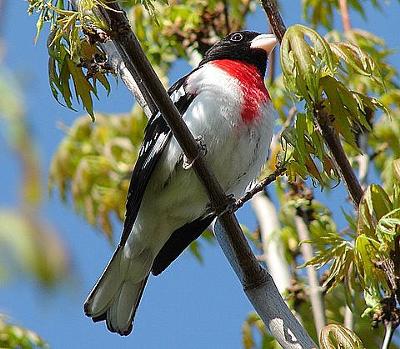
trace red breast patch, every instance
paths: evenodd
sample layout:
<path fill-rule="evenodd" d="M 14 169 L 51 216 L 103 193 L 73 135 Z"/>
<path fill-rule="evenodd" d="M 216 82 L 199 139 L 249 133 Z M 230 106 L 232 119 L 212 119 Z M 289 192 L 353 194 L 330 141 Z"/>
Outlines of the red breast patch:
<path fill-rule="evenodd" d="M 259 107 L 261 103 L 271 99 L 264 84 L 263 79 L 255 66 L 236 60 L 223 59 L 213 61 L 212 64 L 223 70 L 239 81 L 243 95 L 243 104 L 241 112 L 241 117 L 245 123 L 250 123 L 260 116 Z"/>

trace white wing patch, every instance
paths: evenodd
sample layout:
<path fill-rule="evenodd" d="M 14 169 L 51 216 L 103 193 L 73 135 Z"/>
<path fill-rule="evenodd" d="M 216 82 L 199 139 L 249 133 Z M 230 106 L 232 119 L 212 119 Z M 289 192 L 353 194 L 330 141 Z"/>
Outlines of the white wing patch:
<path fill-rule="evenodd" d="M 175 90 L 170 96 L 170 97 L 173 102 L 173 103 L 177 103 L 180 99 L 186 95 L 186 92 L 184 88 L 184 85 L 182 85 L 179 89 Z"/>

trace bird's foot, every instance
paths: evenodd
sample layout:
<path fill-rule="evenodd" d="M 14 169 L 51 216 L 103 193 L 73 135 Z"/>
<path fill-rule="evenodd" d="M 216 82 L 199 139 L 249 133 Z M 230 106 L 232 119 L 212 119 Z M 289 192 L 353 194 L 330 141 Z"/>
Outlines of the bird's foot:
<path fill-rule="evenodd" d="M 183 156 L 183 162 L 182 167 L 186 170 L 190 169 L 193 165 L 196 160 L 200 157 L 204 157 L 207 153 L 207 148 L 206 144 L 205 144 L 202 136 L 199 136 L 195 138 L 195 139 L 198 144 L 199 151 L 197 156 L 194 159 L 190 160 L 184 155 Z"/>
<path fill-rule="evenodd" d="M 215 213 L 218 217 L 221 216 L 226 213 L 232 213 L 235 211 L 236 207 L 236 200 L 233 194 L 226 195 L 227 201 L 228 202 L 220 207 L 213 208 Z"/>

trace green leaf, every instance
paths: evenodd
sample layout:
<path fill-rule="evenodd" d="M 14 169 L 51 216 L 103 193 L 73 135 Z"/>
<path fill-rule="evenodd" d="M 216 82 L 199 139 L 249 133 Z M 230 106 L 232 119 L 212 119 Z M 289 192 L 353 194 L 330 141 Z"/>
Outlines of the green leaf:
<path fill-rule="evenodd" d="M 358 149 L 355 138 L 355 136 L 352 130 L 350 121 L 352 118 L 347 105 L 343 103 L 341 96 L 344 92 L 342 88 L 341 83 L 334 78 L 330 76 L 326 76 L 321 79 L 321 86 L 326 94 L 329 103 L 330 109 L 330 114 L 333 114 L 335 118 L 334 121 L 334 125 L 338 132 L 343 135 L 344 139 L 355 149 Z M 355 108 L 357 108 L 357 104 L 354 102 L 356 104 Z"/>
<path fill-rule="evenodd" d="M 366 292 L 376 297 L 375 302 L 379 302 L 381 298 L 380 291 L 382 289 L 388 289 L 386 278 L 383 271 L 377 268 L 375 263 L 387 259 L 387 256 L 381 251 L 379 242 L 363 234 L 361 234 L 356 238 L 354 254 L 355 253 L 355 263 L 357 270 L 361 277 L 362 285 Z"/>
<path fill-rule="evenodd" d="M 399 234 L 400 220 L 400 208 L 396 208 L 390 212 L 383 216 L 382 216 L 377 225 L 376 230 L 376 234 L 380 242 L 385 243 L 383 242 L 388 242 L 393 245 L 394 241 L 394 237 Z"/>
<path fill-rule="evenodd" d="M 46 224 L 35 217 L 21 214 L 17 212 L 5 210 L 0 210 L 0 246 L 2 255 L 9 258 L 14 263 L 7 263 L 8 267 L 16 265 L 23 271 L 37 280 L 44 286 L 48 287 L 53 286 L 64 277 L 67 275 L 68 267 L 68 258 L 64 247 L 52 229 Z"/>
<path fill-rule="evenodd" d="M 400 159 L 397 159 L 393 161 L 393 165 L 394 175 L 395 175 L 398 182 L 400 182 Z"/>
<path fill-rule="evenodd" d="M 358 47 L 352 44 L 348 43 L 331 43 L 330 46 L 332 50 L 337 56 L 339 58 L 344 60 L 347 64 L 353 68 L 356 73 L 370 77 L 372 77 L 375 65 L 371 58 L 367 55 Z"/>
<path fill-rule="evenodd" d="M 312 240 L 303 242 L 301 243 L 312 243 L 316 250 L 316 256 L 299 267 L 314 266 L 320 268 L 331 262 L 333 262 L 329 270 L 329 274 L 324 283 L 324 287 L 330 285 L 331 289 L 335 288 L 344 278 L 348 276 L 349 270 L 354 258 L 353 247 L 350 242 L 344 239 L 336 233 L 326 233 Z"/>
<path fill-rule="evenodd" d="M 359 206 L 359 215 L 358 219 L 357 230 L 358 234 L 365 234 L 374 238 L 375 234 L 375 229 L 379 220 L 385 215 L 392 210 L 393 206 L 390 199 L 386 193 L 383 188 L 378 185 L 372 184 L 365 191 L 362 199 Z"/>
<path fill-rule="evenodd" d="M 91 92 L 93 92 L 93 88 L 84 75 L 81 68 L 77 67 L 73 61 L 68 58 L 66 58 L 69 71 L 73 79 L 76 95 L 77 98 L 80 98 L 86 110 L 94 121 L 93 103 L 91 95 Z"/>
<path fill-rule="evenodd" d="M 281 44 L 281 64 L 284 77 L 289 82 L 288 86 L 291 90 L 310 103 L 315 102 L 320 99 L 319 86 L 319 80 L 322 76 L 322 72 L 326 69 L 332 74 L 334 74 L 336 67 L 335 59 L 328 44 L 318 33 L 311 29 L 301 25 L 294 25 L 287 30 Z M 307 43 L 306 38 L 311 41 L 312 46 Z M 320 65 L 321 60 L 325 65 Z"/>
<path fill-rule="evenodd" d="M 36 34 L 34 40 L 35 45 L 37 42 L 43 27 L 44 21 L 44 12 L 42 12 L 39 16 L 38 20 L 36 24 L 36 30 L 37 28 Z"/>

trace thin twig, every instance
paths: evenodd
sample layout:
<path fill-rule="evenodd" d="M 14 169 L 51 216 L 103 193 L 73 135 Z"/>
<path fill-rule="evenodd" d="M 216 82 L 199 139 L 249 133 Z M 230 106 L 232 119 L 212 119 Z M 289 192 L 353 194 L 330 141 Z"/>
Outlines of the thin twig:
<path fill-rule="evenodd" d="M 364 190 L 368 184 L 368 172 L 370 160 L 369 156 L 367 153 L 367 138 L 365 134 L 361 134 L 359 138 L 360 144 L 360 148 L 363 153 L 357 156 L 356 160 L 358 164 L 358 177 L 362 190 Z M 347 304 L 345 307 L 344 322 L 344 326 L 350 330 L 353 330 L 354 326 L 354 313 Z M 354 296 L 354 290 L 350 290 L 352 298 Z"/>
<path fill-rule="evenodd" d="M 234 211 L 240 208 L 256 194 L 264 190 L 266 186 L 267 186 L 273 182 L 286 171 L 286 168 L 283 166 L 277 168 L 274 172 L 262 180 L 257 183 L 253 188 L 245 193 L 240 199 L 236 200 L 236 201 L 233 208 Z"/>
<path fill-rule="evenodd" d="M 366 141 L 366 137 L 361 133 L 360 138 L 362 143 L 360 147 L 363 153 L 357 156 L 356 160 L 358 163 L 358 178 L 362 189 L 365 190 L 367 182 L 368 169 L 369 165 L 369 157 L 367 153 L 367 147 L 364 147 Z M 340 11 L 342 22 L 344 32 L 346 33 L 351 30 L 351 23 L 349 13 L 347 0 L 339 0 Z M 353 330 L 354 326 L 354 314 L 350 307 L 346 304 L 345 308 L 344 321 L 344 325 L 348 330 Z M 354 291 L 350 290 L 352 298 L 354 295 Z"/>
<path fill-rule="evenodd" d="M 394 275 L 395 285 L 394 287 L 396 299 L 399 304 L 400 302 L 400 236 L 396 236 L 395 240 L 394 241 L 394 249 L 392 253 L 391 254 L 391 258 L 393 262 L 394 268 Z"/>
<path fill-rule="evenodd" d="M 274 81 L 276 73 L 276 64 L 277 50 L 273 50 L 271 54 L 269 56 L 269 64 L 268 79 L 269 83 L 272 83 Z M 271 33 L 273 30 L 270 24 L 269 26 Z"/>
<path fill-rule="evenodd" d="M 269 62 L 268 80 L 271 84 L 274 81 L 276 72 L 276 50 L 273 50 L 269 57 L 268 63 Z"/>
<path fill-rule="evenodd" d="M 346 304 L 345 307 L 344 322 L 343 320 L 344 327 L 345 327 L 350 330 L 353 330 L 354 328 L 354 316 L 353 312 L 350 307 Z M 355 291 L 349 286 L 350 291 L 349 289 L 351 299 L 353 299 L 355 294 Z M 348 278 L 350 278 L 352 273 L 353 273 L 353 265 L 351 265 L 348 271 Z M 349 283 L 350 285 L 350 281 L 348 281 Z"/>
<path fill-rule="evenodd" d="M 368 139 L 366 134 L 362 133 L 359 136 L 359 146 L 362 152 L 363 153 L 359 155 L 355 158 L 358 164 L 358 178 L 361 186 L 364 191 L 365 189 L 368 184 L 368 173 L 370 161 L 370 158 L 368 154 Z"/>
<path fill-rule="evenodd" d="M 343 321 L 344 327 L 345 327 L 350 330 L 353 330 L 354 328 L 354 315 L 350 307 L 346 305 L 345 307 L 344 322 Z"/>

